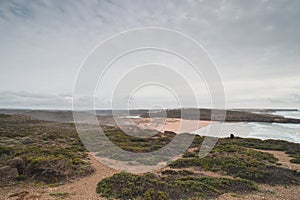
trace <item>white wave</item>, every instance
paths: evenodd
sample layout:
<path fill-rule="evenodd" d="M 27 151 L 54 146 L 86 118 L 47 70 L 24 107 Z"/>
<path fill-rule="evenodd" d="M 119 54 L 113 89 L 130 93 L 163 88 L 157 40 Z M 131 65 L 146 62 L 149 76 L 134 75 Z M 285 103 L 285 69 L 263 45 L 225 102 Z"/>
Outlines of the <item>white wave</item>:
<path fill-rule="evenodd" d="M 262 139 L 277 139 L 284 140 L 292 142 L 300 143 L 300 125 L 298 124 L 289 124 L 269 123 L 249 123 L 250 127 L 251 125 L 253 130 L 250 134 L 249 137 L 254 137 Z"/>
<path fill-rule="evenodd" d="M 300 143 L 300 124 L 292 124 L 270 123 L 259 123 L 253 122 L 249 123 L 245 123 L 234 123 L 214 124 L 210 124 L 210 125 L 192 132 L 192 134 L 207 136 L 217 137 L 221 138 L 228 137 L 232 134 L 239 137 L 248 138 L 257 138 L 265 140 L 266 139 L 270 139 L 285 140 L 291 142 Z M 214 126 L 223 126 L 223 130 L 219 133 L 214 132 Z"/>
<path fill-rule="evenodd" d="M 300 111 L 277 111 L 272 114 L 278 115 L 285 116 L 283 117 L 289 118 L 293 118 L 300 119 Z"/>
<path fill-rule="evenodd" d="M 247 137 L 250 133 L 252 130 L 251 126 L 247 123 L 241 122 L 237 123 L 221 123 L 211 124 L 205 127 L 204 127 L 192 132 L 192 134 L 194 134 L 206 136 L 218 137 L 221 138 L 228 137 L 231 135 L 229 134 L 234 134 L 236 136 L 243 137 Z M 220 128 L 222 128 L 220 132 L 214 131 L 216 130 L 220 130 Z"/>

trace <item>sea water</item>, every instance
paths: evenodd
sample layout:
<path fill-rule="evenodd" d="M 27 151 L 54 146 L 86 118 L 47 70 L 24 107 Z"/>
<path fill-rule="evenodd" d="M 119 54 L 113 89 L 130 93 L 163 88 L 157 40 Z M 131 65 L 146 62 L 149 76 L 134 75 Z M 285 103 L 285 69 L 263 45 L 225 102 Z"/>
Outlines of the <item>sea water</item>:
<path fill-rule="evenodd" d="M 265 140 L 266 139 L 271 139 L 284 140 L 296 143 L 300 143 L 300 124 L 294 124 L 274 123 L 270 123 L 252 122 L 248 123 L 244 122 L 234 123 L 212 124 L 206 127 L 196 130 L 191 133 L 206 136 L 221 137 L 219 138 L 225 137 L 229 137 L 231 133 L 237 136 L 247 138 L 257 138 Z M 272 114 L 281 115 L 290 118 L 296 118 L 300 119 L 300 111 L 279 111 Z M 218 130 L 222 129 L 221 131 Z M 213 131 L 217 130 L 219 131 Z"/>

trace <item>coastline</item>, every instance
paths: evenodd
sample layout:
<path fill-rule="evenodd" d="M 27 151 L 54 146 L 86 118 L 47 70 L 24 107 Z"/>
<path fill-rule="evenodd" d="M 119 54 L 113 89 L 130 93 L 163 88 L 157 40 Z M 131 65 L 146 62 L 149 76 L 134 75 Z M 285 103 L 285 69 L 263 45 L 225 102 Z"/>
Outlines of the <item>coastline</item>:
<path fill-rule="evenodd" d="M 158 118 L 154 119 L 150 118 L 133 118 L 133 120 L 137 125 L 139 128 L 144 129 L 156 130 L 160 132 L 171 131 L 178 134 L 183 133 L 191 132 L 202 128 L 208 126 L 208 125 L 218 123 L 216 122 L 209 121 L 203 120 L 188 120 L 184 119 L 168 118 L 162 119 Z"/>

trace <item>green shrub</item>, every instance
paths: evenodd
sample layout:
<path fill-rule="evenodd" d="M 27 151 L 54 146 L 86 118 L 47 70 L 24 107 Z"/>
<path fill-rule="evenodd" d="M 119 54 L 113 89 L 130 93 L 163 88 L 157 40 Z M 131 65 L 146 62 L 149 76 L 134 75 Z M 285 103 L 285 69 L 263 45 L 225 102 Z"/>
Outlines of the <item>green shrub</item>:
<path fill-rule="evenodd" d="M 0 134 L 1 138 L 0 149 L 0 167 L 10 164 L 11 160 L 18 158 L 23 165 L 16 167 L 18 171 L 17 177 L 12 181 L 2 183 L 0 179 L 0 184 L 9 184 L 9 182 L 19 181 L 17 182 L 32 180 L 50 183 L 60 182 L 92 173 L 93 171 L 89 163 L 85 161 L 87 156 L 86 151 L 79 138 L 74 125 L 68 123 L 48 122 L 37 120 L 24 116 L 9 115 L 8 117 L 0 118 L 1 129 Z"/>
<path fill-rule="evenodd" d="M 245 142 L 248 146 L 253 146 L 258 143 L 261 145 L 260 140 L 254 139 L 245 140 L 237 139 L 232 140 L 226 139 L 220 139 L 219 141 L 212 151 L 205 157 L 201 159 L 198 156 L 197 152 L 186 152 L 182 158 L 177 160 L 170 164 L 170 168 L 184 168 L 193 166 L 205 170 L 223 173 L 223 174 L 250 180 L 260 183 L 277 184 L 300 184 L 300 174 L 292 170 L 282 168 L 277 166 L 277 159 L 272 154 L 261 152 L 242 146 Z M 281 147 L 290 143 L 282 141 L 278 143 L 275 143 Z M 294 147 L 296 145 L 291 142 L 290 146 Z M 297 161 L 291 161 L 296 163 Z"/>
<path fill-rule="evenodd" d="M 65 192 L 52 192 L 54 193 L 50 193 L 50 196 L 63 198 L 63 199 L 68 197 L 69 195 L 69 193 Z"/>
<path fill-rule="evenodd" d="M 180 170 L 176 171 L 172 170 L 164 170 L 162 173 L 162 175 L 178 175 L 185 176 L 195 174 L 191 171 L 185 170 Z"/>
<path fill-rule="evenodd" d="M 168 199 L 188 199 L 196 197 L 200 197 L 207 198 L 216 197 L 221 194 L 227 192 L 249 192 L 257 189 L 257 186 L 252 182 L 240 179 L 215 178 L 209 177 L 200 177 L 192 175 L 190 176 L 186 175 L 165 173 L 166 177 L 160 177 L 150 173 L 141 176 L 123 172 L 122 172 L 102 180 L 98 183 L 96 191 L 102 196 L 107 198 L 126 199 L 146 199 L 153 200 L 159 199 L 163 200 Z"/>
<path fill-rule="evenodd" d="M 265 150 L 271 150 L 284 151 L 292 157 L 295 158 L 291 160 L 291 162 L 296 163 L 300 163 L 300 158 L 299 160 L 300 154 L 300 144 L 298 143 L 294 143 L 281 140 L 275 140 L 271 139 L 265 140 L 256 139 L 248 138 L 240 138 L 236 137 L 235 139 L 231 140 L 227 139 L 223 139 L 219 140 L 219 144 L 224 144 L 228 143 L 230 144 L 234 144 L 245 147 L 260 149 Z"/>

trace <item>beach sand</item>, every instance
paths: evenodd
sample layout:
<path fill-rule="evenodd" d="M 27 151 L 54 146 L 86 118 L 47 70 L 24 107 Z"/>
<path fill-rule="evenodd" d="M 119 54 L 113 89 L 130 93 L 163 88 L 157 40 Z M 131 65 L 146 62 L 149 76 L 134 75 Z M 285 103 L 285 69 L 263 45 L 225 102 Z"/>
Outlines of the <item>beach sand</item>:
<path fill-rule="evenodd" d="M 135 118 L 133 119 L 132 119 L 137 126 L 143 129 L 157 130 L 158 132 L 171 131 L 177 133 L 177 134 L 182 133 L 186 133 L 194 131 L 203 127 L 207 126 L 212 123 L 216 123 L 214 122 L 208 121 L 190 120 L 171 118 L 167 118 L 163 119 L 157 118 Z"/>

